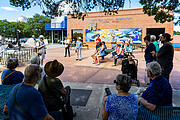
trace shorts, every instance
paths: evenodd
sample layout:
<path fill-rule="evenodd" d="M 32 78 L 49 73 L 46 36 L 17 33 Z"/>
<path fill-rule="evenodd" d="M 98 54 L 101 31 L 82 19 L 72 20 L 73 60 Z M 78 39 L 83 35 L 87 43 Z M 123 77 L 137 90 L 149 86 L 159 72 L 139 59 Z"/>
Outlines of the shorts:
<path fill-rule="evenodd" d="M 45 59 L 45 54 L 43 54 L 38 57 L 40 57 L 40 61 L 41 60 Z"/>

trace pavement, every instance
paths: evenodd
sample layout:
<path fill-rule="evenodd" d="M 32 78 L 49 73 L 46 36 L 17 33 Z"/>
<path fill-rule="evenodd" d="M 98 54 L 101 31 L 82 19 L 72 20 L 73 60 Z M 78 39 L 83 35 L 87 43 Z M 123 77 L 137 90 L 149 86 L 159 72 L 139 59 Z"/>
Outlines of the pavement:
<path fill-rule="evenodd" d="M 113 80 L 115 79 L 117 75 L 122 73 L 121 70 L 121 62 L 119 59 L 118 64 L 118 65 L 114 67 L 110 66 L 113 64 L 113 59 L 112 59 L 110 54 L 106 56 L 104 60 L 101 60 L 101 62 L 99 66 L 95 66 L 92 62 L 92 58 L 89 56 L 94 52 L 95 48 L 88 48 L 90 49 L 84 48 L 82 50 L 82 60 L 80 61 L 76 61 L 75 47 L 70 50 L 72 56 L 68 57 L 64 57 L 64 49 L 63 45 L 57 44 L 53 44 L 55 45 L 48 45 L 47 53 L 46 55 L 46 59 L 44 60 L 44 64 L 49 61 L 56 59 L 61 62 L 64 66 L 64 70 L 63 74 L 58 77 L 58 78 L 63 82 L 64 86 L 70 85 L 72 89 L 81 89 L 92 90 L 92 92 L 86 106 L 73 106 L 74 110 L 77 114 L 77 116 L 73 119 L 76 120 L 100 120 L 102 119 L 101 115 L 103 99 L 105 95 L 105 93 L 104 88 L 109 87 L 113 94 L 118 92 L 115 89 L 115 85 L 113 84 Z M 174 67 L 172 73 L 171 71 L 170 79 L 170 83 L 173 89 L 173 106 L 180 106 L 180 79 L 179 81 L 180 75 L 180 62 L 179 58 L 180 56 L 180 51 L 175 51 L 174 60 Z M 138 79 L 141 83 L 141 87 L 139 87 L 144 89 L 144 85 L 148 80 L 145 70 L 146 66 L 144 58 L 144 52 L 142 52 L 140 48 L 139 50 L 135 50 L 133 53 L 138 61 Z M 131 88 L 130 92 L 135 93 L 138 89 L 138 87 L 134 84 Z M 24 70 L 27 65 L 19 67 L 18 66 L 17 70 L 24 72 Z M 3 70 L 3 68 L 0 69 Z"/>

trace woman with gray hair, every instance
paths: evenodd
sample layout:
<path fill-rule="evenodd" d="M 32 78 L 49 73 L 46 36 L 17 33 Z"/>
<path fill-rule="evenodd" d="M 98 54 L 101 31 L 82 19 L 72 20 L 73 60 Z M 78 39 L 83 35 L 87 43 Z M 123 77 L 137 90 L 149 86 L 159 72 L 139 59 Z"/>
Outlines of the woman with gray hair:
<path fill-rule="evenodd" d="M 30 63 L 31 64 L 35 64 L 40 65 L 40 58 L 37 56 L 33 56 L 32 58 L 31 56 Z M 40 66 L 42 70 L 41 75 L 41 79 L 39 80 L 42 80 L 45 75 L 44 66 Z M 39 83 L 39 82 L 40 81 L 36 82 Z"/>
<path fill-rule="evenodd" d="M 116 94 L 114 94 L 107 97 L 107 95 L 104 100 L 102 114 L 103 120 L 122 120 L 136 120 L 137 115 L 138 111 L 138 100 L 136 96 L 135 95 L 128 92 L 131 87 L 131 85 L 132 81 L 131 81 L 130 77 L 124 74 L 119 74 L 114 81 L 114 82 L 116 85 L 116 90 L 119 92 Z"/>
<path fill-rule="evenodd" d="M 144 91 L 142 95 L 139 99 L 138 102 L 145 106 L 148 109 L 152 111 L 157 107 L 155 106 L 172 106 L 172 89 L 170 84 L 167 79 L 162 76 L 161 73 L 161 67 L 159 63 L 154 61 L 147 64 L 147 74 L 152 80 L 148 88 Z"/>
<path fill-rule="evenodd" d="M 154 35 L 150 35 L 150 39 L 153 44 L 155 45 L 156 51 L 156 53 L 159 49 L 159 44 L 156 39 L 156 36 Z"/>
<path fill-rule="evenodd" d="M 23 73 L 19 71 L 14 70 L 18 67 L 18 64 L 19 66 L 18 60 L 17 58 L 10 58 L 7 63 L 7 68 L 9 69 L 4 70 L 1 76 L 1 81 L 3 85 L 17 84 L 22 82 L 24 77 Z"/>

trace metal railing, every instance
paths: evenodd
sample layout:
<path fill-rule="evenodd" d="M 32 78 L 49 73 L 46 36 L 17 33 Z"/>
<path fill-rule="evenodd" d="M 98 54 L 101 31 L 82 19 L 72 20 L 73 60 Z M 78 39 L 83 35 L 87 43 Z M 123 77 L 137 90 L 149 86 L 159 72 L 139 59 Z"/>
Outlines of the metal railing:
<path fill-rule="evenodd" d="M 3 53 L 1 60 L 0 65 L 6 65 L 8 60 L 11 58 L 17 58 L 19 63 L 19 66 L 21 66 L 29 63 L 30 58 L 35 55 L 35 53 L 34 48 L 28 47 L 24 48 L 21 48 L 21 50 L 5 50 Z"/>

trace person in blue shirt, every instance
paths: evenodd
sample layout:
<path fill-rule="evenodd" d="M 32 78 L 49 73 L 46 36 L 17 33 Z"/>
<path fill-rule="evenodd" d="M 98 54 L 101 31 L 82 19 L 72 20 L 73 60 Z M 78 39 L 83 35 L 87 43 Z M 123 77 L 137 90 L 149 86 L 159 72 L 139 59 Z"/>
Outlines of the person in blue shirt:
<path fill-rule="evenodd" d="M 148 109 L 152 111 L 157 107 L 155 106 L 172 106 L 172 89 L 170 84 L 168 80 L 161 75 L 162 70 L 160 64 L 158 62 L 154 61 L 147 64 L 147 74 L 152 80 L 148 88 L 144 91 L 142 95 L 138 100 L 138 102 L 145 106 Z"/>
<path fill-rule="evenodd" d="M 81 37 L 78 37 L 76 44 L 76 52 L 77 50 L 76 62 L 77 60 L 81 61 L 81 47 L 83 43 L 81 41 Z"/>
<path fill-rule="evenodd" d="M 18 59 L 16 58 L 10 58 L 7 63 L 7 67 L 8 69 L 3 71 L 2 75 L 1 76 L 1 81 L 3 85 L 8 85 L 21 83 L 23 80 L 24 76 L 22 72 L 14 70 L 18 67 L 18 64 L 19 66 Z"/>
<path fill-rule="evenodd" d="M 107 47 L 107 45 L 106 47 L 104 40 L 102 43 L 102 44 L 104 47 L 105 55 L 106 53 L 105 49 L 106 51 Z M 102 56 L 102 60 L 104 60 L 104 56 Z"/>
<path fill-rule="evenodd" d="M 100 46 L 98 49 L 96 54 L 95 55 L 97 62 L 96 66 L 97 65 L 100 65 L 100 57 L 103 57 L 105 55 L 105 51 L 104 48 L 105 50 L 104 45 L 103 46 L 101 42 L 99 42 L 99 46 Z"/>
<path fill-rule="evenodd" d="M 37 120 L 54 120 L 54 119 L 47 110 L 44 103 L 43 99 L 41 95 L 34 87 L 37 82 L 41 77 L 41 74 L 42 70 L 39 65 L 33 64 L 26 67 L 24 74 L 25 75 L 23 83 L 21 83 L 15 86 L 10 93 L 10 94 L 3 111 L 6 114 L 8 114 L 10 120 L 28 120 L 32 119 Z M 62 115 L 60 111 L 58 111 L 52 115 L 59 117 L 58 120 L 62 120 Z"/>
<path fill-rule="evenodd" d="M 150 42 L 150 35 L 146 35 L 148 36 L 145 36 L 144 41 L 145 42 L 147 46 L 145 50 L 145 55 L 144 55 L 146 63 L 146 64 L 150 62 L 157 60 L 155 59 L 157 58 L 153 57 L 153 55 L 156 51 L 155 45 L 154 44 Z"/>
<path fill-rule="evenodd" d="M 125 55 L 127 55 L 128 57 L 129 54 L 134 57 L 135 57 L 132 53 L 133 49 L 131 45 L 130 46 L 130 42 L 128 42 L 126 47 L 125 48 Z"/>
<path fill-rule="evenodd" d="M 138 99 L 135 95 L 128 92 L 130 90 L 132 81 L 130 77 L 124 74 L 119 74 L 114 81 L 114 82 L 116 85 L 116 89 L 118 92 L 117 94 L 113 94 L 104 98 L 103 108 L 102 110 L 102 114 L 103 120 L 136 120 L 137 115 L 138 111 Z"/>

